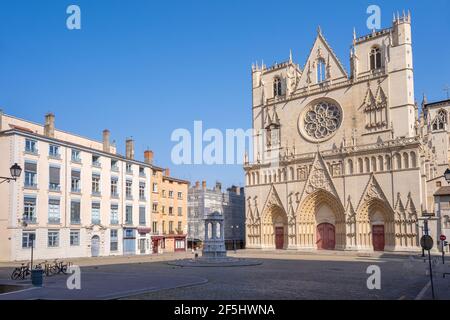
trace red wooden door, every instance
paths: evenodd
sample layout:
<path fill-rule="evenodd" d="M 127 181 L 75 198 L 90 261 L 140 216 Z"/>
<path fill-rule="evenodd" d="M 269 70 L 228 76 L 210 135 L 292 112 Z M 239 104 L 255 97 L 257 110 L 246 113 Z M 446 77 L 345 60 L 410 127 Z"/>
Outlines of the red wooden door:
<path fill-rule="evenodd" d="M 276 249 L 284 249 L 284 228 L 282 227 L 276 227 L 275 230 L 275 241 Z"/>
<path fill-rule="evenodd" d="M 320 250 L 334 250 L 335 248 L 335 229 L 334 225 L 327 223 L 323 223 L 317 226 L 317 248 Z"/>
<path fill-rule="evenodd" d="M 384 226 L 382 225 L 373 225 L 372 228 L 372 239 L 374 250 L 375 251 L 384 251 L 385 245 L 385 241 Z"/>

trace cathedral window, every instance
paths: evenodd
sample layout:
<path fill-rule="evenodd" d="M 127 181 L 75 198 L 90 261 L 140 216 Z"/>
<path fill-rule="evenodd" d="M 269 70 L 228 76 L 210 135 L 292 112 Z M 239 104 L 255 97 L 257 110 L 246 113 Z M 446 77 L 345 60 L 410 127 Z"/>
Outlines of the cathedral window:
<path fill-rule="evenodd" d="M 384 163 L 383 158 L 384 157 L 380 156 L 378 158 L 378 165 L 379 171 L 384 171 Z"/>
<path fill-rule="evenodd" d="M 377 170 L 377 162 L 375 157 L 372 157 L 371 160 L 372 168 L 372 172 L 376 172 Z"/>
<path fill-rule="evenodd" d="M 274 97 L 278 97 L 283 95 L 282 81 L 281 80 L 279 77 L 275 77 L 273 85 L 273 89 Z"/>
<path fill-rule="evenodd" d="M 432 124 L 432 130 L 434 131 L 439 130 L 443 130 L 445 126 L 447 123 L 448 116 L 446 111 L 442 109 L 438 111 L 437 115 L 433 121 Z"/>
<path fill-rule="evenodd" d="M 386 155 L 385 158 L 385 162 L 386 170 L 389 170 L 387 171 L 391 170 L 391 159 L 389 155 Z"/>
<path fill-rule="evenodd" d="M 326 64 L 324 59 L 320 58 L 319 58 L 317 62 L 317 83 L 320 83 L 325 81 L 326 79 Z"/>
<path fill-rule="evenodd" d="M 403 156 L 403 167 L 406 169 L 410 168 L 409 167 L 409 157 L 408 153 L 404 153 Z"/>
<path fill-rule="evenodd" d="M 348 159 L 347 164 L 347 174 L 351 174 L 349 175 L 353 174 L 353 161 L 350 159 Z"/>
<path fill-rule="evenodd" d="M 308 140 L 316 142 L 319 141 L 324 141 L 330 138 L 334 135 L 341 125 L 342 119 L 342 111 L 340 107 L 337 103 L 327 100 L 323 100 L 308 106 L 299 118 L 299 129 L 303 136 Z"/>
<path fill-rule="evenodd" d="M 270 126 L 266 128 L 266 144 L 268 148 L 272 147 L 276 148 L 275 147 L 279 146 L 280 140 L 280 131 L 279 126 L 275 125 L 270 125 Z"/>
<path fill-rule="evenodd" d="M 369 158 L 365 158 L 364 160 L 365 168 L 365 172 L 368 173 L 370 172 L 370 163 Z"/>
<path fill-rule="evenodd" d="M 359 173 L 363 173 L 364 172 L 363 167 L 363 160 L 364 159 L 360 158 L 358 160 L 358 171 Z"/>
<path fill-rule="evenodd" d="M 401 169 L 402 169 L 402 160 L 400 154 L 399 155 L 398 153 L 394 155 L 394 163 L 396 167 L 394 168 L 398 170 Z"/>
<path fill-rule="evenodd" d="M 378 47 L 374 47 L 371 49 L 370 56 L 370 69 L 372 70 L 376 70 L 381 68 L 382 67 L 381 62 L 381 49 Z"/>

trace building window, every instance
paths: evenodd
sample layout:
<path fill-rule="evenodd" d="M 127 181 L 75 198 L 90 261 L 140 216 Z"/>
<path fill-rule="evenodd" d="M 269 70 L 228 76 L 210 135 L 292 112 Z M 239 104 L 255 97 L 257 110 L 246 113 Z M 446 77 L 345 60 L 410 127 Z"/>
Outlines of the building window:
<path fill-rule="evenodd" d="M 161 192 L 163 198 L 167 197 L 166 196 L 166 191 L 163 189 Z"/>
<path fill-rule="evenodd" d="M 152 191 L 157 193 L 158 191 L 158 184 L 157 183 L 153 183 L 152 190 Z"/>
<path fill-rule="evenodd" d="M 55 230 L 49 230 L 48 233 L 48 247 L 58 247 L 59 245 L 59 231 Z"/>
<path fill-rule="evenodd" d="M 111 204 L 111 209 L 110 224 L 115 225 L 117 225 L 119 223 L 118 210 L 118 205 L 114 204 L 112 206 Z"/>
<path fill-rule="evenodd" d="M 169 221 L 169 234 L 173 234 L 174 230 L 173 229 L 173 221 Z"/>
<path fill-rule="evenodd" d="M 132 208 L 133 210 L 132 206 L 126 206 L 126 208 L 125 223 L 130 225 L 134 222 L 131 221 L 133 220 L 132 217 Z"/>
<path fill-rule="evenodd" d="M 110 230 L 110 251 L 118 251 L 118 230 Z"/>
<path fill-rule="evenodd" d="M 79 246 L 80 244 L 80 231 L 78 230 L 71 230 L 70 233 L 70 246 Z"/>
<path fill-rule="evenodd" d="M 145 201 L 146 197 L 145 196 L 145 184 L 144 182 L 140 182 L 139 185 L 139 199 Z"/>
<path fill-rule="evenodd" d="M 182 216 L 182 207 L 178 207 L 178 216 Z"/>
<path fill-rule="evenodd" d="M 60 200 L 58 199 L 49 199 L 48 218 L 48 222 L 51 223 L 60 223 Z"/>
<path fill-rule="evenodd" d="M 118 197 L 118 178 L 116 177 L 112 177 L 111 180 L 111 196 L 115 198 Z"/>
<path fill-rule="evenodd" d="M 71 201 L 71 209 L 70 214 L 71 214 L 70 218 L 71 224 L 79 224 L 81 223 L 80 216 L 80 210 L 81 206 L 80 205 L 80 201 Z"/>
<path fill-rule="evenodd" d="M 126 183 L 126 198 L 128 199 L 132 199 L 132 182 L 131 180 L 127 180 Z"/>
<path fill-rule="evenodd" d="M 185 241 L 183 240 L 177 239 L 175 242 L 175 249 L 181 250 L 185 249 Z"/>
<path fill-rule="evenodd" d="M 119 171 L 118 162 L 117 160 L 111 160 L 111 170 L 117 172 Z"/>
<path fill-rule="evenodd" d="M 183 230 L 182 226 L 182 222 L 180 221 L 179 220 L 178 225 L 177 232 L 180 234 L 182 234 Z"/>
<path fill-rule="evenodd" d="M 166 230 L 165 221 L 162 221 L 162 233 L 165 234 L 166 234 Z"/>
<path fill-rule="evenodd" d="M 325 59 L 319 58 L 317 62 L 317 83 L 320 83 L 325 81 L 326 79 L 326 64 L 324 60 Z"/>
<path fill-rule="evenodd" d="M 71 192 L 73 192 L 77 193 L 81 192 L 81 182 L 80 180 L 81 176 L 81 172 L 78 170 L 72 170 L 71 173 Z"/>
<path fill-rule="evenodd" d="M 157 213 L 158 211 L 158 203 L 153 203 L 152 206 L 152 211 L 153 213 Z"/>
<path fill-rule="evenodd" d="M 97 167 L 101 167 L 100 158 L 100 156 L 94 155 L 92 157 L 92 166 Z"/>
<path fill-rule="evenodd" d="M 146 223 L 146 212 L 145 207 L 139 207 L 139 224 L 141 225 L 145 225 Z"/>
<path fill-rule="evenodd" d="M 24 197 L 24 207 L 23 220 L 28 223 L 36 223 L 36 198 L 32 197 Z"/>
<path fill-rule="evenodd" d="M 177 196 L 178 198 L 178 200 L 182 200 L 183 199 L 182 192 L 178 192 Z"/>
<path fill-rule="evenodd" d="M 165 214 L 165 206 L 164 205 L 160 208 L 162 208 L 162 214 Z"/>
<path fill-rule="evenodd" d="M 145 172 L 145 168 L 143 167 L 139 167 L 139 176 L 142 177 L 146 177 Z"/>
<path fill-rule="evenodd" d="M 171 206 L 169 206 L 169 215 L 173 215 L 173 207 Z"/>
<path fill-rule="evenodd" d="M 25 172 L 25 178 L 24 183 L 25 187 L 32 188 L 36 188 L 37 184 L 37 163 L 31 162 L 25 162 L 24 170 Z"/>
<path fill-rule="evenodd" d="M 92 174 L 92 194 L 95 195 L 100 195 L 100 175 L 98 174 Z"/>
<path fill-rule="evenodd" d="M 173 196 L 173 191 L 169 190 L 169 198 L 171 198 L 172 200 Z"/>
<path fill-rule="evenodd" d="M 91 223 L 95 225 L 99 225 L 101 221 L 100 218 L 100 203 L 96 202 L 94 203 L 92 203 L 91 212 Z"/>
<path fill-rule="evenodd" d="M 132 165 L 128 163 L 126 165 L 126 173 L 131 174 L 133 173 L 132 169 Z"/>
<path fill-rule="evenodd" d="M 157 227 L 158 225 L 156 221 L 155 220 L 152 224 L 152 228 L 153 234 L 157 234 L 158 233 L 158 229 Z"/>
<path fill-rule="evenodd" d="M 79 163 L 81 162 L 80 151 L 75 149 L 72 149 L 71 152 L 71 158 L 72 162 Z"/>
<path fill-rule="evenodd" d="M 31 248 L 32 244 L 34 249 L 35 247 L 35 242 L 36 236 L 35 231 L 23 231 L 22 236 L 22 248 Z"/>
<path fill-rule="evenodd" d="M 59 147 L 59 146 L 54 145 L 50 145 L 49 148 L 49 156 L 53 158 L 60 158 Z"/>
<path fill-rule="evenodd" d="M 37 141 L 28 139 L 26 139 L 25 144 L 25 151 L 29 153 L 36 154 L 37 154 L 38 150 L 37 149 Z"/>
<path fill-rule="evenodd" d="M 60 168 L 58 167 L 49 166 L 49 189 L 52 191 L 59 191 L 60 189 Z"/>
<path fill-rule="evenodd" d="M 274 79 L 273 88 L 274 97 L 277 97 L 282 95 L 282 82 L 280 78 L 277 77 Z"/>
<path fill-rule="evenodd" d="M 376 70 L 381 68 L 381 51 L 379 47 L 374 47 L 371 49 L 370 56 L 370 69 L 372 70 Z"/>

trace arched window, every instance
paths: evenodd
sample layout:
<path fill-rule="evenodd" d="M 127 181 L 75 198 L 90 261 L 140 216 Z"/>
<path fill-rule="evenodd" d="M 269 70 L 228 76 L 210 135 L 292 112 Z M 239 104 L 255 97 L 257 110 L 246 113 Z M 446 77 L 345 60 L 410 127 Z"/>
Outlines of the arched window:
<path fill-rule="evenodd" d="M 370 69 L 372 70 L 376 70 L 381 68 L 382 67 L 381 62 L 381 49 L 378 47 L 374 47 L 371 49 L 370 56 Z"/>
<path fill-rule="evenodd" d="M 370 162 L 369 158 L 366 157 L 364 160 L 365 168 L 365 172 L 368 173 L 370 172 Z"/>
<path fill-rule="evenodd" d="M 347 164 L 347 174 L 351 174 L 349 175 L 353 174 L 353 161 L 350 159 L 348 159 Z"/>
<path fill-rule="evenodd" d="M 397 166 L 394 168 L 398 170 L 403 168 L 402 167 L 401 155 L 397 153 L 397 154 L 394 155 L 395 166 Z"/>
<path fill-rule="evenodd" d="M 379 171 L 384 171 L 384 169 L 383 156 L 378 156 L 378 165 Z"/>
<path fill-rule="evenodd" d="M 377 171 L 377 167 L 376 158 L 374 157 L 371 158 L 372 172 L 376 172 Z"/>
<path fill-rule="evenodd" d="M 408 169 L 409 167 L 409 158 L 408 153 L 403 153 L 403 168 Z"/>
<path fill-rule="evenodd" d="M 448 116 L 446 111 L 442 109 L 438 111 L 437 115 L 433 121 L 432 126 L 432 130 L 440 130 L 444 129 L 445 124 L 447 124 L 447 120 Z"/>
<path fill-rule="evenodd" d="M 320 58 L 319 58 L 317 62 L 317 83 L 320 83 L 325 81 L 326 79 L 326 64 L 324 59 Z"/>
<path fill-rule="evenodd" d="M 256 174 L 256 182 L 259 186 L 260 182 L 260 176 L 258 171 Z"/>
<path fill-rule="evenodd" d="M 358 171 L 359 173 L 363 173 L 364 169 L 363 171 L 363 162 L 362 158 L 359 158 L 358 161 Z"/>
<path fill-rule="evenodd" d="M 416 168 L 417 166 L 417 161 L 415 152 L 411 152 L 410 154 L 411 166 L 412 168 Z"/>
<path fill-rule="evenodd" d="M 280 78 L 275 76 L 273 86 L 274 97 L 277 97 L 282 95 L 282 82 Z"/>
<path fill-rule="evenodd" d="M 294 168 L 292 167 L 290 167 L 290 179 L 293 180 L 295 179 L 294 172 Z"/>
<path fill-rule="evenodd" d="M 385 158 L 385 162 L 386 170 L 389 170 L 387 171 L 391 170 L 391 159 L 389 155 L 386 155 Z"/>

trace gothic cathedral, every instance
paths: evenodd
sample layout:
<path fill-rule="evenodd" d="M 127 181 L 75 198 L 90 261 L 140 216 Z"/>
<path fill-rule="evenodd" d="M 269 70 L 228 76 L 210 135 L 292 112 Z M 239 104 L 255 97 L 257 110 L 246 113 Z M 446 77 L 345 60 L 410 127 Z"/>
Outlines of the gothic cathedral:
<path fill-rule="evenodd" d="M 448 166 L 448 108 L 429 107 L 424 103 L 420 113 L 414 97 L 414 76 L 410 13 L 395 17 L 391 27 L 358 38 L 354 33 L 350 56 L 350 73 L 346 71 L 319 28 L 308 58 L 303 68 L 294 63 L 291 55 L 288 61 L 270 66 L 255 64 L 252 68 L 253 161 L 245 163 L 246 183 L 246 248 L 307 250 L 408 251 L 418 250 L 420 234 L 419 219 L 433 210 L 433 194 L 443 181 L 442 174 Z"/>

